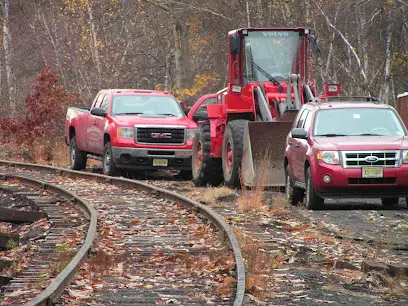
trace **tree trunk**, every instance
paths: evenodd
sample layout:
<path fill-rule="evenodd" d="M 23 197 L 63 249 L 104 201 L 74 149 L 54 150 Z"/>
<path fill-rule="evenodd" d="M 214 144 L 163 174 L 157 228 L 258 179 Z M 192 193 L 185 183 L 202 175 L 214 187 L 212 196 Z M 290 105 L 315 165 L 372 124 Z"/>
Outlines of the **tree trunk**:
<path fill-rule="evenodd" d="M 181 23 L 174 15 L 173 10 L 172 13 L 173 33 L 175 52 L 176 78 L 176 84 L 177 88 L 181 89 L 185 88 L 189 88 L 193 85 L 192 78 L 192 74 L 190 69 L 189 56 L 189 29 L 188 25 Z"/>
<path fill-rule="evenodd" d="M 6 73 L 8 88 L 9 102 L 11 113 L 14 115 L 16 111 L 16 105 L 14 88 L 13 73 L 11 59 L 12 55 L 12 51 L 10 38 L 9 25 L 9 7 L 10 5 L 9 0 L 4 0 L 2 4 L 3 12 L 3 45 L 5 57 Z"/>
<path fill-rule="evenodd" d="M 91 1 L 87 1 L 86 6 L 87 4 L 87 11 L 89 16 L 89 20 L 91 27 L 92 40 L 91 49 L 94 65 L 96 66 L 97 72 L 97 81 L 99 89 L 102 87 L 102 71 L 100 58 L 98 48 L 98 42 L 95 23 L 94 21 L 92 9 L 90 2 Z"/>
<path fill-rule="evenodd" d="M 388 23 L 386 29 L 386 43 L 385 58 L 384 77 L 383 84 L 381 88 L 379 97 L 382 102 L 394 104 L 394 100 L 390 94 L 391 78 L 390 74 L 391 68 L 391 48 L 392 36 L 391 9 L 388 14 Z"/>

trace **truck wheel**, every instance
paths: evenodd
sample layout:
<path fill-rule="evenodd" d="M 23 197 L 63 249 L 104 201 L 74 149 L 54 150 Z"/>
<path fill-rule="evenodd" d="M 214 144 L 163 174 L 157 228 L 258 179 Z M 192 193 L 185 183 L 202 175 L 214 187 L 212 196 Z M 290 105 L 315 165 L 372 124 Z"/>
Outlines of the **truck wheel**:
<path fill-rule="evenodd" d="M 110 141 L 105 144 L 104 150 L 103 161 L 103 174 L 105 175 L 112 176 L 116 174 L 117 172 L 117 168 L 114 162 L 113 157 L 111 145 Z"/>
<path fill-rule="evenodd" d="M 228 123 L 225 132 L 223 139 L 222 154 L 222 166 L 225 184 L 229 187 L 234 188 L 240 186 L 241 164 L 242 160 L 243 146 L 244 129 L 245 129 L 246 120 L 235 120 Z"/>
<path fill-rule="evenodd" d="M 206 123 L 201 123 L 195 135 L 193 144 L 192 155 L 192 180 L 196 186 L 204 186 L 208 184 L 213 186 L 217 186 L 221 184 L 223 179 L 222 175 L 221 158 L 210 158 L 211 145 L 210 125 L 207 121 Z"/>
<path fill-rule="evenodd" d="M 296 187 L 293 186 L 293 181 L 291 175 L 291 170 L 289 165 L 286 166 L 285 172 L 286 176 L 285 181 L 285 193 L 288 200 L 292 205 L 296 205 L 300 202 L 303 202 L 304 196 L 304 190 L 300 188 Z"/>
<path fill-rule="evenodd" d="M 76 140 L 76 136 L 72 136 L 70 143 L 70 166 L 72 170 L 82 170 L 86 168 L 87 159 L 87 155 L 86 152 L 80 150 L 77 145 Z"/>
<path fill-rule="evenodd" d="M 399 198 L 398 197 L 395 197 L 391 198 L 381 198 L 382 205 L 385 207 L 398 206 L 399 202 Z"/>
<path fill-rule="evenodd" d="M 319 210 L 323 208 L 324 200 L 323 198 L 318 197 L 315 191 L 312 177 L 310 167 L 306 169 L 306 194 L 305 205 L 307 209 L 312 210 Z"/>

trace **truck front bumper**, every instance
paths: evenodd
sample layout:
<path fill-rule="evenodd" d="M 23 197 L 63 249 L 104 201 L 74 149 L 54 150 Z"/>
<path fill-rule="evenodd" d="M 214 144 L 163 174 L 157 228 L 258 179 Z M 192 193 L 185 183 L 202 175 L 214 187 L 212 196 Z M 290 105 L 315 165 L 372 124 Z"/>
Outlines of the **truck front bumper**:
<path fill-rule="evenodd" d="M 156 149 L 136 148 L 112 147 L 112 152 L 114 161 L 117 167 L 139 170 L 160 169 L 164 169 L 191 170 L 191 165 L 192 149 Z"/>

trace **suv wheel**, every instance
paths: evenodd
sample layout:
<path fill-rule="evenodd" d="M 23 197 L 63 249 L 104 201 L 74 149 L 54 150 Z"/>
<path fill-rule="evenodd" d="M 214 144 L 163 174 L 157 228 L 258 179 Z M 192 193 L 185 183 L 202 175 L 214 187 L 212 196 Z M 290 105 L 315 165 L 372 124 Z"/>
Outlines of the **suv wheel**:
<path fill-rule="evenodd" d="M 306 169 L 306 194 L 305 205 L 307 209 L 312 210 L 318 210 L 323 208 L 324 200 L 324 199 L 318 196 L 317 195 L 315 191 L 312 177 L 310 167 Z"/>
<path fill-rule="evenodd" d="M 381 198 L 382 205 L 385 207 L 396 206 L 399 204 L 399 199 L 398 197 L 395 197 L 391 198 Z"/>
<path fill-rule="evenodd" d="M 292 205 L 296 205 L 300 202 L 303 202 L 304 196 L 304 190 L 300 188 L 296 187 L 293 186 L 293 181 L 291 175 L 291 170 L 289 165 L 287 165 L 285 171 L 286 176 L 285 179 L 285 192 L 287 199 Z"/>

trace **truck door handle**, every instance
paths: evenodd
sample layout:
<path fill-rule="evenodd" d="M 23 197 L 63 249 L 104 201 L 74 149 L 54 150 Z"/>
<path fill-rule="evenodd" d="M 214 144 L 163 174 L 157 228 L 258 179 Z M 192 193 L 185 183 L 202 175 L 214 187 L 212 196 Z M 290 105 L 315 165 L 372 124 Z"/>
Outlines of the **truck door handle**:
<path fill-rule="evenodd" d="M 291 146 L 293 145 L 293 142 L 288 142 L 288 145 Z"/>
<path fill-rule="evenodd" d="M 95 122 L 94 120 L 93 125 L 97 125 L 96 120 Z"/>
<path fill-rule="evenodd" d="M 297 148 L 301 147 L 300 146 L 299 142 L 298 144 L 297 142 L 295 146 L 297 147 L 295 148 Z"/>

